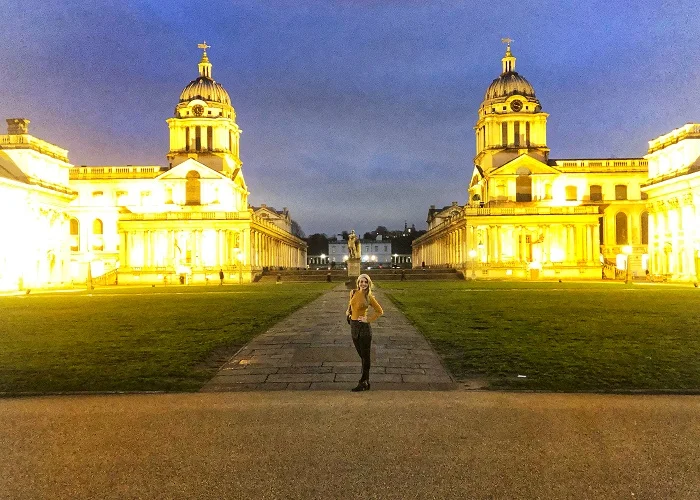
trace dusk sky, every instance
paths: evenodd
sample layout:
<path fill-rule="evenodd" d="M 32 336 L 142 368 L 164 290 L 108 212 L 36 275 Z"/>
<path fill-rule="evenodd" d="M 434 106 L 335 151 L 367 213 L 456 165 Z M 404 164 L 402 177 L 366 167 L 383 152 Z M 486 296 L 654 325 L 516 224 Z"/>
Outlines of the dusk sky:
<path fill-rule="evenodd" d="M 307 235 L 318 232 L 333 234 L 353 228 L 361 234 L 383 224 L 390 229 L 403 228 L 404 221 L 424 230 L 428 207 L 467 201 L 466 186 L 473 170 L 474 126 L 486 88 L 500 73 L 504 47 L 500 38 L 510 36 L 518 70 L 533 86 L 548 118 L 548 144 L 553 158 L 636 157 L 646 154 L 647 141 L 689 122 L 700 122 L 700 14 L 696 1 L 454 2 L 349 0 L 332 2 L 147 1 L 143 0 L 91 1 L 0 0 L 4 18 L 0 36 L 0 118 L 30 118 L 30 134 L 69 150 L 70 161 L 77 165 L 166 165 L 169 132 L 165 120 L 172 116 L 181 91 L 196 76 L 201 53 L 196 44 L 206 40 L 214 78 L 228 90 L 242 131 L 241 157 L 251 203 L 289 209 Z"/>

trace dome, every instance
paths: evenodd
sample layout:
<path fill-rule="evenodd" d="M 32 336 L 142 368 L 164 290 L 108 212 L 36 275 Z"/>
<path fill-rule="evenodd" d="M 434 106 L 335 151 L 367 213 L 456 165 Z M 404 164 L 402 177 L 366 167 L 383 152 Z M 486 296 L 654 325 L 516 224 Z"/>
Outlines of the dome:
<path fill-rule="evenodd" d="M 485 100 L 489 100 L 502 98 L 506 98 L 512 95 L 520 95 L 527 97 L 535 98 L 535 92 L 533 86 L 523 77 L 516 72 L 510 71 L 502 74 L 491 83 L 488 88 L 485 95 Z"/>
<path fill-rule="evenodd" d="M 207 76 L 200 76 L 192 81 L 185 87 L 180 96 L 180 102 L 188 102 L 196 99 L 200 99 L 206 101 L 217 102 L 222 104 L 231 105 L 229 94 L 223 87 L 223 86 Z"/>

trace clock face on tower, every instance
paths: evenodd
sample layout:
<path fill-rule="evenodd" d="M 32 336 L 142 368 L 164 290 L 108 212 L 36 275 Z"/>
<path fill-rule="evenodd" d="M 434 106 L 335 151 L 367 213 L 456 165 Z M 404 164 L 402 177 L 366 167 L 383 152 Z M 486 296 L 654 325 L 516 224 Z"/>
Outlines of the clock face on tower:
<path fill-rule="evenodd" d="M 192 109 L 195 116 L 202 116 L 202 115 L 204 111 L 204 107 L 201 105 L 198 104 L 194 106 L 193 107 Z"/>
<path fill-rule="evenodd" d="M 510 104 L 511 109 L 516 112 L 519 112 L 522 108 L 523 105 L 521 101 L 519 100 L 513 100 Z"/>

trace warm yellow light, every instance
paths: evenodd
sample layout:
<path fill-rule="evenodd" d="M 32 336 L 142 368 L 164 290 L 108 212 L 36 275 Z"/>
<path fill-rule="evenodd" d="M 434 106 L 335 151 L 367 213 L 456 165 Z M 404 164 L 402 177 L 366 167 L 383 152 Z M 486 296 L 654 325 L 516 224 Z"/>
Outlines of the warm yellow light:
<path fill-rule="evenodd" d="M 564 251 L 559 248 L 555 247 L 551 249 L 550 254 L 550 260 L 553 262 L 561 263 L 564 259 Z"/>
<path fill-rule="evenodd" d="M 476 257 L 477 253 L 474 249 L 470 250 L 468 254 L 471 259 L 474 259 Z"/>
<path fill-rule="evenodd" d="M 633 251 L 632 246 L 628 245 L 626 245 L 622 247 L 622 252 L 627 255 L 633 254 L 632 253 Z"/>

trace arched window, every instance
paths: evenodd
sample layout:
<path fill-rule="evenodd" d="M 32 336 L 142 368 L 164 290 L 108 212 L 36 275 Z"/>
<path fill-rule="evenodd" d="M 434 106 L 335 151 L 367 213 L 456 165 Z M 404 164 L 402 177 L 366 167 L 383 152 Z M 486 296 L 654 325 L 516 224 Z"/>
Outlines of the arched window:
<path fill-rule="evenodd" d="M 103 237 L 103 223 L 100 219 L 94 219 L 93 224 L 92 249 L 95 250 L 101 250 L 100 251 L 104 249 Z"/>
<path fill-rule="evenodd" d="M 76 218 L 71 218 L 70 221 L 71 250 L 72 251 L 78 251 L 80 246 L 79 227 L 79 222 Z"/>
<path fill-rule="evenodd" d="M 565 191 L 566 201 L 576 201 L 577 199 L 577 190 L 576 186 L 566 186 Z"/>
<path fill-rule="evenodd" d="M 201 204 L 200 176 L 198 172 L 194 171 L 189 171 L 186 176 L 186 205 L 197 205 Z"/>
<path fill-rule="evenodd" d="M 532 183 L 530 170 L 524 167 L 520 167 L 516 172 L 517 176 L 516 181 L 516 202 L 528 202 L 532 201 Z"/>
<path fill-rule="evenodd" d="M 641 215 L 641 243 L 644 244 L 648 244 L 648 212 L 644 211 Z"/>
<path fill-rule="evenodd" d="M 625 245 L 629 244 L 628 233 L 628 227 L 627 214 L 623 212 L 619 212 L 615 217 L 616 241 L 616 245 Z"/>

